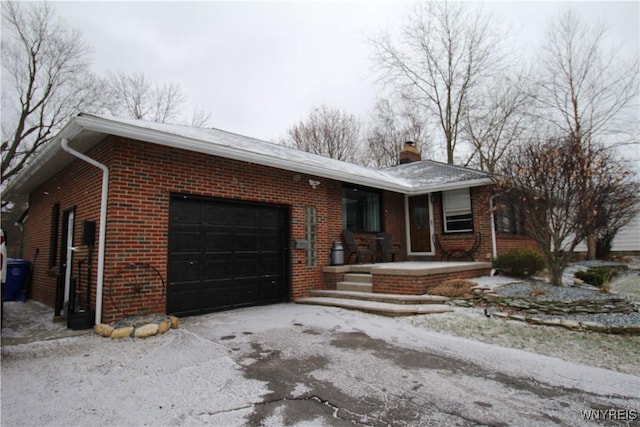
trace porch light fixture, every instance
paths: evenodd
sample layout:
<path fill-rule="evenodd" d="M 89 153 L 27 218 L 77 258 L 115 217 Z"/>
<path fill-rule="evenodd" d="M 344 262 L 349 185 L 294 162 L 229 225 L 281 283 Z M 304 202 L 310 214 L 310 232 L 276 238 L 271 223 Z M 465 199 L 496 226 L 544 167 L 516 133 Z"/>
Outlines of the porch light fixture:
<path fill-rule="evenodd" d="M 320 182 L 315 180 L 309 179 L 309 184 L 313 189 L 317 189 L 320 184 Z"/>

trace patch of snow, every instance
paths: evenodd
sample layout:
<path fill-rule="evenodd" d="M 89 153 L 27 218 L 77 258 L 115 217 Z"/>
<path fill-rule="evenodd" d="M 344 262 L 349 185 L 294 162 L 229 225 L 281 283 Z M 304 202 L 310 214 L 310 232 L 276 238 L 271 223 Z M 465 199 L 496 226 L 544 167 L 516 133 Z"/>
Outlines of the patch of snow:
<path fill-rule="evenodd" d="M 515 278 L 506 276 L 497 276 L 485 276 L 468 280 L 476 283 L 480 286 L 487 287 L 492 289 L 509 284 L 521 283 L 522 279 Z"/>

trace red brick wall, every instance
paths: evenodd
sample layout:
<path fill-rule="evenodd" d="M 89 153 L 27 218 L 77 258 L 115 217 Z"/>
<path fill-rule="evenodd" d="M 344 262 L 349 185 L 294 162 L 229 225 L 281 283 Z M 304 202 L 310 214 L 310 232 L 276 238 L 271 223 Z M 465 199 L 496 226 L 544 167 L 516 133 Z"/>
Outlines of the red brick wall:
<path fill-rule="evenodd" d="M 473 229 L 474 233 L 481 232 L 481 242 L 476 255 L 476 261 L 490 261 L 492 257 L 491 224 L 489 200 L 492 190 L 492 186 L 487 186 L 475 187 L 470 189 L 473 219 Z M 442 191 L 434 195 L 433 199 L 434 232 L 440 234 L 444 233 L 444 229 L 442 213 Z M 460 246 L 470 248 L 474 240 L 474 234 L 468 233 L 469 238 L 460 242 Z M 441 253 L 437 252 L 435 256 L 439 259 Z"/>
<path fill-rule="evenodd" d="M 469 279 L 489 275 L 490 268 L 485 269 L 473 270 L 454 272 L 440 273 L 429 275 L 415 276 L 403 275 L 393 275 L 373 274 L 373 285 L 372 289 L 374 293 L 389 293 L 394 294 L 417 295 L 426 293 L 430 288 L 434 287 L 447 280 L 458 279 Z"/>
<path fill-rule="evenodd" d="M 382 200 L 383 206 L 383 231 L 390 233 L 393 244 L 400 244 L 402 247 L 402 259 L 405 260 L 407 256 L 406 227 L 405 212 L 405 198 L 403 194 L 390 192 L 383 192 Z"/>
<path fill-rule="evenodd" d="M 165 291 L 160 284 L 148 286 L 141 295 L 133 292 L 126 276 L 132 273 L 126 267 L 132 263 L 147 263 L 157 269 L 162 277 L 166 279 L 169 198 L 172 192 L 214 197 L 231 198 L 290 206 L 291 218 L 291 239 L 305 238 L 305 207 L 313 206 L 317 208 L 318 267 L 306 267 L 306 251 L 291 249 L 292 300 L 307 295 L 310 289 L 321 288 L 323 284 L 322 267 L 328 265 L 331 243 L 341 239 L 342 221 L 341 205 L 342 201 L 342 188 L 340 182 L 303 174 L 299 181 L 292 180 L 295 173 L 253 164 L 113 137 L 89 155 L 108 165 L 110 170 L 103 308 L 103 321 L 110 321 L 126 315 L 152 311 L 165 312 Z M 35 247 L 41 248 L 40 260 L 48 260 L 51 207 L 60 202 L 62 211 L 71 206 L 76 206 L 76 238 L 73 243 L 79 247 L 81 220 L 99 220 L 101 171 L 77 159 L 52 180 L 32 193 L 26 236 L 26 253 L 32 253 Z M 54 304 L 55 278 L 49 276 L 44 261 L 35 267 L 33 298 L 50 305 Z M 321 184 L 315 191 L 308 183 L 309 179 L 320 180 Z M 92 281 L 95 288 L 97 252 L 94 256 L 94 277 Z"/>
<path fill-rule="evenodd" d="M 236 199 L 289 206 L 291 217 L 291 240 L 305 238 L 305 207 L 312 206 L 317 208 L 318 266 L 306 267 L 306 251 L 291 248 L 291 299 L 307 296 L 309 290 L 323 288 L 322 267 L 328 265 L 331 245 L 342 238 L 342 185 L 337 181 L 301 174 L 301 179 L 293 180 L 296 173 L 218 157 L 114 137 L 110 137 L 87 154 L 108 166 L 110 170 L 103 308 L 103 321 L 107 322 L 129 314 L 165 311 L 165 290 L 157 280 L 146 287 L 142 293 L 133 291 L 129 284 L 132 271 L 125 268 L 133 263 L 146 263 L 156 269 L 166 281 L 167 267 L 168 210 L 171 192 L 203 196 Z M 35 269 L 32 297 L 49 305 L 54 305 L 56 278 L 48 264 L 52 205 L 60 203 L 61 213 L 74 206 L 76 215 L 74 245 L 80 248 L 75 254 L 75 261 L 86 258 L 87 252 L 80 244 L 82 220 L 99 221 L 100 195 L 102 171 L 79 160 L 75 161 L 31 194 L 29 214 L 25 229 L 25 254 L 31 254 L 39 247 L 40 253 Z M 406 253 L 406 233 L 403 194 L 383 191 L 382 196 L 383 210 L 383 230 L 392 234 L 395 243 L 401 243 Z M 474 227 L 484 235 L 478 259 L 483 260 L 491 251 L 488 205 L 489 187 L 472 189 Z M 440 199 L 438 195 L 434 208 L 435 227 L 438 232 L 442 230 Z M 97 277 L 97 247 L 93 259 L 93 276 L 91 280 L 94 290 Z M 307 184 L 310 178 L 321 182 L 320 187 L 313 189 Z"/>
<path fill-rule="evenodd" d="M 73 245 L 79 249 L 74 253 L 73 264 L 74 274 L 77 274 L 77 261 L 86 259 L 88 252 L 86 247 L 81 246 L 82 222 L 90 219 L 99 225 L 100 196 L 102 177 L 102 171 L 84 163 L 76 161 L 30 194 L 29 203 L 29 212 L 24 232 L 25 256 L 30 257 L 39 249 L 39 254 L 34 267 L 31 297 L 53 307 L 55 298 L 57 266 L 50 267 L 49 263 L 51 251 L 59 252 L 63 240 L 62 233 L 63 212 L 75 207 L 75 221 Z M 50 248 L 51 236 L 51 216 L 53 205 L 60 203 L 60 215 L 58 227 L 58 243 L 55 248 Z M 108 162 L 112 153 L 112 146 L 107 145 L 94 148 L 89 155 L 101 162 Z M 93 267 L 94 275 L 92 282 L 94 291 L 96 282 L 97 250 L 93 254 Z M 86 283 L 86 263 L 84 264 L 82 282 Z M 95 302 L 95 292 L 91 298 Z M 61 260 L 59 253 L 57 263 Z"/>
<path fill-rule="evenodd" d="M 525 236 L 521 236 L 505 234 L 497 234 L 496 239 L 497 255 L 499 256 L 511 250 L 524 248 L 540 252 L 540 248 L 534 240 L 530 238 Z"/>

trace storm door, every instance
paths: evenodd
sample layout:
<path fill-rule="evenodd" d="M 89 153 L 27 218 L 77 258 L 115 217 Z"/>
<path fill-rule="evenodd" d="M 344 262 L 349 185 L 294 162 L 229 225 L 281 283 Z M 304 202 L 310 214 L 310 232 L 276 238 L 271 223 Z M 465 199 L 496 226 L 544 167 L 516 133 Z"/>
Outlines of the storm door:
<path fill-rule="evenodd" d="M 62 233 L 60 252 L 60 259 L 55 310 L 57 316 L 62 312 L 66 317 L 66 308 L 68 304 L 70 296 L 70 287 L 72 278 L 73 252 L 75 249 L 73 245 L 75 217 L 75 209 L 70 209 L 63 212 Z"/>

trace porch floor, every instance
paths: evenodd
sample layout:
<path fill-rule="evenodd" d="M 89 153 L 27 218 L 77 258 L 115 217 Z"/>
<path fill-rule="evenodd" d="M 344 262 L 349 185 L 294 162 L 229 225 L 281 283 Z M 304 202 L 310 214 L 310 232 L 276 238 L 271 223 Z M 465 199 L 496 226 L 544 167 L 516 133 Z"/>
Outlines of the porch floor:
<path fill-rule="evenodd" d="M 492 264 L 489 262 L 456 262 L 434 261 L 403 261 L 399 262 L 392 262 L 368 264 L 352 264 L 337 266 L 330 266 L 322 268 L 324 273 L 356 273 L 379 274 L 405 276 L 433 275 L 434 274 L 451 273 L 463 271 L 492 269 Z"/>

